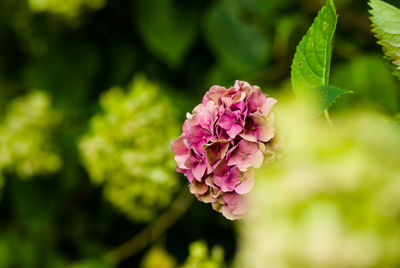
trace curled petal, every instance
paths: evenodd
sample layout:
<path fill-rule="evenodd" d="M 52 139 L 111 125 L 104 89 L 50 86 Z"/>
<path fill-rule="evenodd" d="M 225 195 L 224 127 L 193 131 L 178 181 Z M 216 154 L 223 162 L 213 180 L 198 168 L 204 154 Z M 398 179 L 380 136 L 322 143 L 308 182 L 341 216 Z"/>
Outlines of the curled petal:
<path fill-rule="evenodd" d="M 199 182 L 195 181 L 194 181 L 190 184 L 189 188 L 191 193 L 193 194 L 197 194 L 201 195 L 205 194 L 208 190 L 209 187 L 204 183 Z"/>
<path fill-rule="evenodd" d="M 200 195 L 196 195 L 197 199 L 205 203 L 211 203 L 216 202 L 216 200 L 213 196 L 212 192 L 210 190 L 205 193 L 206 194 Z"/>
<path fill-rule="evenodd" d="M 216 85 L 215 85 L 210 88 L 210 89 L 205 95 L 203 99 L 203 102 L 204 104 L 211 100 L 212 101 L 214 101 L 214 103 L 218 104 L 219 102 L 220 97 L 225 93 L 227 89 L 224 87 Z"/>
<path fill-rule="evenodd" d="M 214 164 L 217 161 L 225 157 L 227 151 L 229 146 L 229 141 L 227 140 L 219 140 L 221 141 L 214 142 L 210 144 L 206 145 L 204 145 L 205 152 L 208 160 L 209 160 L 210 164 Z"/>

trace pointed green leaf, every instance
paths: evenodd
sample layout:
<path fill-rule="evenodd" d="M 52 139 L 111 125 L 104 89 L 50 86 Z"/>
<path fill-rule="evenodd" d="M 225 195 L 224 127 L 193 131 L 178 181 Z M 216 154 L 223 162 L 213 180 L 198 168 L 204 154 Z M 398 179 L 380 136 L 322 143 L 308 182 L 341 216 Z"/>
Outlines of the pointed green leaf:
<path fill-rule="evenodd" d="M 317 95 L 319 101 L 318 105 L 323 109 L 321 110 L 327 110 L 340 96 L 344 94 L 353 93 L 352 91 L 340 88 L 341 87 L 326 85 L 321 87 L 320 86 L 320 91 Z"/>
<path fill-rule="evenodd" d="M 320 88 L 329 84 L 330 67 L 332 52 L 332 42 L 337 22 L 337 17 L 334 5 L 332 0 L 328 0 L 326 4 L 321 10 L 311 26 L 297 47 L 295 56 L 292 65 L 292 70 L 291 74 L 292 82 L 292 86 L 296 96 L 301 97 L 312 98 L 319 93 Z"/>
<path fill-rule="evenodd" d="M 372 16 L 371 18 L 373 30 L 371 30 L 375 33 L 378 40 L 378 44 L 382 45 L 384 51 L 386 55 L 393 63 L 396 67 L 395 75 L 397 75 L 400 79 L 400 13 L 400 9 L 380 0 L 370 0 L 369 4 L 371 8 L 370 12 Z"/>

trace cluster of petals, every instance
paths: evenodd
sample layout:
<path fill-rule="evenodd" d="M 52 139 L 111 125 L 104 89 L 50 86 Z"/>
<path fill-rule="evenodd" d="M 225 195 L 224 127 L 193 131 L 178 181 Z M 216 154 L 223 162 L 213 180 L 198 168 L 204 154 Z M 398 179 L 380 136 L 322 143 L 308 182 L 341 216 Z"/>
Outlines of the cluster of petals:
<path fill-rule="evenodd" d="M 187 118 L 183 126 L 183 134 L 176 140 L 172 141 L 171 146 L 177 165 L 177 171 L 182 173 L 188 178 L 190 191 L 201 201 L 212 204 L 213 209 L 221 212 L 227 219 L 237 219 L 242 217 L 248 207 L 244 196 L 253 188 L 255 168 L 259 168 L 263 164 L 265 148 L 274 136 L 274 114 L 270 111 L 277 100 L 267 96 L 261 92 L 260 88 L 243 81 L 236 81 L 235 85 L 227 89 L 221 86 L 213 86 L 205 95 L 201 104 L 197 105 L 191 114 L 187 113 Z"/>

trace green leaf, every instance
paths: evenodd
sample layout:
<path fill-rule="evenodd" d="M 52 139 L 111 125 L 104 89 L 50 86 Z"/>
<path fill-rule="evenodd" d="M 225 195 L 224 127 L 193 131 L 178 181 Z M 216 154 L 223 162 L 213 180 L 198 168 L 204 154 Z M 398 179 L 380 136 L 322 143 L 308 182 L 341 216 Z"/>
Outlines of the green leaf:
<path fill-rule="evenodd" d="M 135 6 L 135 18 L 141 35 L 146 44 L 151 51 L 171 66 L 175 66 L 180 64 L 185 54 L 193 42 L 196 35 L 196 14 L 190 10 L 184 9 L 180 7 L 175 7 L 173 0 L 154 0 L 150 1 L 146 0 L 139 0 Z"/>
<path fill-rule="evenodd" d="M 313 98 L 317 95 L 319 95 L 319 89 L 323 86 L 327 86 L 329 83 L 330 67 L 332 52 L 332 42 L 337 22 L 337 15 L 332 0 L 328 0 L 326 4 L 321 10 L 311 26 L 297 47 L 295 56 L 292 65 L 291 77 L 293 90 L 297 97 Z M 328 91 L 326 95 L 330 94 Z"/>
<path fill-rule="evenodd" d="M 205 37 L 210 47 L 216 55 L 219 66 L 235 75 L 243 75 L 258 70 L 269 60 L 271 43 L 270 41 L 260 28 L 247 22 L 244 18 L 240 17 L 241 7 L 234 1 L 217 1 L 205 18 Z"/>
<path fill-rule="evenodd" d="M 373 23 L 372 27 L 373 27 L 372 31 L 375 33 L 378 40 L 378 44 L 382 45 L 383 50 L 386 55 L 392 62 L 396 66 L 397 70 L 395 73 L 400 79 L 400 66 L 400 9 L 397 8 L 385 2 L 378 0 L 370 0 L 369 4 L 371 8 L 370 12 L 372 16 L 371 19 Z"/>
<path fill-rule="evenodd" d="M 339 87 L 327 85 L 324 85 L 319 88 L 321 93 L 317 94 L 317 96 L 319 101 L 321 102 L 317 104 L 323 109 L 321 110 L 327 110 L 340 96 L 344 94 L 353 93 L 353 92 L 349 90 L 343 89 Z"/>

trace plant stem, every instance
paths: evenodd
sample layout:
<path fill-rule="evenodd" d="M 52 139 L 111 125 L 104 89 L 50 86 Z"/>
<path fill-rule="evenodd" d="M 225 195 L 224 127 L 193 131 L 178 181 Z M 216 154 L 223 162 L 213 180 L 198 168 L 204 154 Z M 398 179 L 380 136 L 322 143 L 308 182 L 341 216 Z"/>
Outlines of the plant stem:
<path fill-rule="evenodd" d="M 158 238 L 181 217 L 188 208 L 191 203 L 194 197 L 191 195 L 186 187 L 184 187 L 168 210 L 166 211 L 150 225 L 148 226 L 142 231 L 134 236 L 129 240 L 118 247 L 108 252 L 105 256 L 106 260 L 107 260 L 115 264 L 117 264 L 133 255 L 144 248 L 149 244 L 154 241 Z"/>
<path fill-rule="evenodd" d="M 335 128 L 331 120 L 327 109 L 325 109 L 324 112 L 325 119 L 327 120 L 329 126 L 333 129 L 335 129 Z"/>

